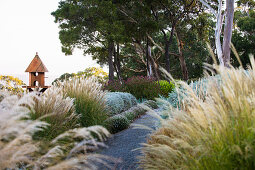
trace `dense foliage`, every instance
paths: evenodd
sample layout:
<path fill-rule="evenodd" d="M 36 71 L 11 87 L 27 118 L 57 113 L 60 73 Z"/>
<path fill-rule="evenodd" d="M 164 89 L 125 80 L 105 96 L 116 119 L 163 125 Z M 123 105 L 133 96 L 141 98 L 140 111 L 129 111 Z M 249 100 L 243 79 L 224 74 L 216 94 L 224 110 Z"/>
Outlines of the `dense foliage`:
<path fill-rule="evenodd" d="M 157 82 L 160 86 L 160 94 L 165 97 L 168 97 L 168 94 L 172 92 L 174 90 L 175 86 L 174 84 L 165 80 L 159 80 L 161 81 Z"/>
<path fill-rule="evenodd" d="M 130 122 L 124 115 L 118 114 L 116 115 L 115 115 L 111 117 L 106 120 L 106 128 L 112 133 L 116 133 L 123 130 L 128 128 L 130 123 Z"/>
<path fill-rule="evenodd" d="M 205 45 L 206 41 L 212 42 L 213 25 L 213 21 L 210 15 L 204 12 L 204 9 L 198 1 L 164 1 L 160 2 L 155 0 L 149 1 L 139 1 L 135 0 L 119 1 L 105 0 L 107 1 L 93 0 L 84 1 L 80 0 L 64 0 L 59 3 L 59 8 L 51 13 L 55 18 L 55 22 L 59 24 L 60 28 L 59 37 L 62 44 L 62 51 L 69 56 L 75 48 L 80 48 L 84 50 L 84 54 L 91 54 L 93 58 L 101 65 L 105 64 L 109 66 L 109 80 L 113 81 L 113 72 L 116 72 L 116 76 L 120 80 L 133 76 L 150 75 L 158 79 L 162 78 L 158 68 L 162 66 L 176 78 L 181 79 L 196 78 L 202 76 L 202 63 L 210 61 Z"/>
<path fill-rule="evenodd" d="M 161 91 L 160 86 L 155 79 L 155 78 L 146 77 L 142 76 L 135 76 L 130 78 L 129 78 L 125 81 L 122 82 L 122 83 L 118 81 L 110 81 L 105 87 L 106 90 L 113 91 L 121 91 L 129 93 L 133 95 L 138 99 L 143 99 L 141 98 L 149 99 L 153 99 L 161 94 Z"/>
<path fill-rule="evenodd" d="M 108 92 L 104 97 L 105 102 L 106 100 L 106 104 L 107 110 L 109 115 L 115 115 L 125 111 L 134 106 L 137 104 L 137 100 L 136 99 L 133 95 L 129 93 L 119 92 Z"/>
<path fill-rule="evenodd" d="M 117 114 L 114 115 L 106 120 L 106 126 L 108 130 L 112 133 L 116 133 L 129 127 L 130 123 L 132 123 L 134 120 L 147 112 L 147 109 L 143 107 L 145 107 L 145 106 L 150 108 L 153 109 L 157 108 L 157 105 L 155 101 L 151 100 L 147 100 L 141 104 L 134 106 L 127 110 L 121 113 Z"/>
<path fill-rule="evenodd" d="M 254 9 L 244 10 L 243 11 L 241 6 L 235 13 L 235 20 L 236 26 L 234 29 L 233 34 L 232 41 L 240 57 L 242 64 L 246 67 L 247 64 L 249 64 L 249 59 L 248 55 L 251 54 L 255 54 L 255 48 L 254 50 L 255 42 L 255 13 Z M 234 56 L 232 56 L 232 62 L 235 66 L 239 66 L 239 64 Z M 251 5 L 253 4 L 249 3 L 247 3 Z"/>

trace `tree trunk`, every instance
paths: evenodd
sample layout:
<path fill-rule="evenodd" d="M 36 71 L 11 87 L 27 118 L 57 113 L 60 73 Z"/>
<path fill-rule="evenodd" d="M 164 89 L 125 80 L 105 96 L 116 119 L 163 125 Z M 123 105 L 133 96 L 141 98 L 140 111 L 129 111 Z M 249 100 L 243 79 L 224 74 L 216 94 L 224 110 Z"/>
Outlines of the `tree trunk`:
<path fill-rule="evenodd" d="M 114 47 L 114 67 L 117 74 L 117 76 L 120 82 L 121 80 L 122 82 L 121 71 L 120 66 L 119 51 L 119 44 L 117 44 L 117 49 L 116 51 Z"/>
<path fill-rule="evenodd" d="M 182 47 L 183 49 L 181 42 L 179 34 L 176 32 L 176 37 L 178 46 L 179 54 L 179 59 L 182 72 L 183 76 L 183 78 L 186 82 L 188 79 L 188 71 L 184 57 L 182 51 Z"/>
<path fill-rule="evenodd" d="M 113 58 L 114 47 L 114 43 L 113 41 L 109 41 L 108 46 L 108 57 L 109 71 L 109 81 L 113 81 L 114 79 L 114 73 Z"/>
<path fill-rule="evenodd" d="M 222 0 L 218 0 L 218 11 L 216 12 L 217 11 L 213 9 L 212 6 L 211 6 L 203 0 L 200 0 L 200 2 L 208 8 L 209 8 L 209 9 L 213 14 L 216 18 L 217 19 L 215 31 L 215 39 L 216 51 L 219 62 L 221 66 L 224 66 L 223 55 L 222 49 L 221 42 L 220 38 L 221 34 L 223 19 L 224 15 L 222 15 Z"/>
<path fill-rule="evenodd" d="M 166 36 L 165 45 L 165 64 L 166 64 L 165 68 L 168 73 L 170 73 L 170 64 L 169 51 L 169 47 L 170 45 L 167 39 L 167 38 Z"/>
<path fill-rule="evenodd" d="M 219 0 L 218 9 L 217 16 L 217 20 L 215 32 L 215 41 L 217 56 L 219 60 L 220 65 L 223 66 L 224 66 L 222 50 L 221 41 L 220 39 L 222 27 L 223 20 L 223 16 L 221 12 L 222 12 L 222 0 Z"/>
<path fill-rule="evenodd" d="M 173 24 L 172 27 L 171 34 L 168 40 L 167 35 L 163 29 L 162 31 L 164 35 L 165 45 L 165 60 L 166 68 L 165 68 L 168 73 L 170 73 L 170 58 L 169 51 L 170 45 L 172 42 L 175 28 L 175 24 Z"/>
<path fill-rule="evenodd" d="M 118 73 L 119 75 L 118 76 L 120 81 L 122 81 L 121 69 L 120 66 L 121 68 L 120 64 L 120 60 L 119 56 L 120 58 L 119 44 L 118 42 L 117 47 L 117 63 Z"/>
<path fill-rule="evenodd" d="M 156 78 L 159 82 L 160 78 L 158 73 L 159 71 L 158 70 L 158 66 L 154 59 L 151 55 L 148 55 L 148 61 L 151 63 L 154 74 L 155 77 L 156 75 Z M 163 50 L 164 51 L 159 45 L 155 43 L 151 37 L 147 34 L 147 41 L 149 44 L 149 40 L 154 44 L 152 45 L 158 46 L 156 47 L 160 48 L 160 49 L 164 54 Z"/>
<path fill-rule="evenodd" d="M 226 3 L 226 10 L 227 10 L 225 22 L 224 32 L 223 45 L 222 50 L 223 48 L 223 61 L 225 66 L 228 67 L 230 66 L 230 57 L 231 47 L 232 29 L 233 25 L 234 9 L 234 0 L 227 0 Z"/>
<path fill-rule="evenodd" d="M 148 39 L 147 40 L 146 49 L 146 53 L 147 67 L 147 76 L 149 77 L 153 77 L 152 65 L 150 60 L 151 56 L 151 47 L 150 47 Z"/>
<path fill-rule="evenodd" d="M 152 56 L 149 56 L 149 59 L 151 63 L 154 73 L 155 76 L 158 82 L 160 79 L 158 72 L 158 67 L 155 61 Z"/>

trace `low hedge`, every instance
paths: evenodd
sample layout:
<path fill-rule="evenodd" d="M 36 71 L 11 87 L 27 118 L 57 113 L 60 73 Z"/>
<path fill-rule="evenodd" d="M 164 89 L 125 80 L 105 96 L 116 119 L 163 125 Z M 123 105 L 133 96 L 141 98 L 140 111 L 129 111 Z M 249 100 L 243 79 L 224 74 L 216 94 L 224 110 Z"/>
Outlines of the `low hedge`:
<path fill-rule="evenodd" d="M 143 115 L 148 111 L 141 105 L 145 105 L 152 109 L 154 109 L 158 108 L 156 102 L 152 100 L 148 100 L 150 101 L 146 101 L 139 105 L 133 107 L 119 114 L 115 115 L 114 115 L 106 120 L 106 128 L 112 133 L 116 133 L 125 129 L 129 127 L 130 123 L 132 123 L 134 120 L 142 115 Z"/>
<path fill-rule="evenodd" d="M 125 111 L 134 106 L 137 105 L 137 101 L 135 97 L 131 94 L 130 93 L 118 92 L 108 92 L 105 96 L 106 106 L 107 104 L 107 110 L 110 116 L 112 116 L 120 113 Z"/>

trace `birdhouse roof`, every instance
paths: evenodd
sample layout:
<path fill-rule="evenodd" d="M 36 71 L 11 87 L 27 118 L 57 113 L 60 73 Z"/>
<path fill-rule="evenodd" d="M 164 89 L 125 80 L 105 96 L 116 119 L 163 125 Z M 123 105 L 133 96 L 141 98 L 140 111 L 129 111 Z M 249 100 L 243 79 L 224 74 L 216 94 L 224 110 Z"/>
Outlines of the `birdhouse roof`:
<path fill-rule="evenodd" d="M 25 71 L 26 72 L 48 72 L 48 71 L 46 67 L 43 63 L 39 56 L 38 55 L 37 53 L 34 58 L 29 65 Z"/>

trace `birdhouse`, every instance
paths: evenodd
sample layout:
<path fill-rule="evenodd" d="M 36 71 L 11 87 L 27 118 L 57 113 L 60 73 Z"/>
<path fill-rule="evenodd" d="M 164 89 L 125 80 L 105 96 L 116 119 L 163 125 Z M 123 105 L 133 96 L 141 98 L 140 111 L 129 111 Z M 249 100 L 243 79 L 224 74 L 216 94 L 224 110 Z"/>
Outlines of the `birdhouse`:
<path fill-rule="evenodd" d="M 49 72 L 48 71 L 46 67 L 43 63 L 39 56 L 38 57 L 38 53 L 37 52 L 34 58 L 29 65 L 25 71 L 29 73 L 29 86 L 23 86 L 23 87 L 28 89 L 29 91 L 33 91 L 32 88 L 41 88 L 40 92 L 44 92 L 46 89 L 50 87 L 51 86 L 45 86 L 45 72 Z"/>

